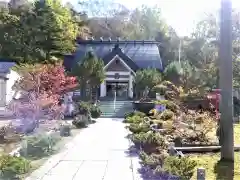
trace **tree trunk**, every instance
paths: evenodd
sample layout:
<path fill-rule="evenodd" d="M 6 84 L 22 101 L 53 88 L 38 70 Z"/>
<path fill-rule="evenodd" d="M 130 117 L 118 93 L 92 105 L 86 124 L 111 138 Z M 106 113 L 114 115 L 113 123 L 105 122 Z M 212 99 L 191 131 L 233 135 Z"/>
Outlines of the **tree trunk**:
<path fill-rule="evenodd" d="M 45 60 L 49 61 L 50 59 L 50 51 L 47 51 L 46 54 L 46 59 Z"/>
<path fill-rule="evenodd" d="M 81 93 L 80 95 L 82 100 L 85 100 L 86 98 L 86 87 L 83 83 L 80 89 Z"/>
<path fill-rule="evenodd" d="M 92 97 L 93 88 L 91 87 L 89 87 L 89 99 L 92 100 L 93 100 Z"/>
<path fill-rule="evenodd" d="M 216 75 L 216 87 L 218 90 L 219 86 L 219 82 L 220 78 L 219 73 L 219 68 L 217 68 Z"/>

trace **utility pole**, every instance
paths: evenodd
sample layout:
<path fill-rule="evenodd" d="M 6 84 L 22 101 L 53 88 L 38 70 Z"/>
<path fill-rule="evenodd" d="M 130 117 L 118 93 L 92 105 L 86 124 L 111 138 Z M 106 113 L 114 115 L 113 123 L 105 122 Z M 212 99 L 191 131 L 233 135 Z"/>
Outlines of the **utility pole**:
<path fill-rule="evenodd" d="M 220 111 L 221 115 L 220 122 L 220 131 L 221 153 L 221 160 L 234 161 L 234 153 L 233 130 L 233 90 L 232 92 L 233 86 L 232 81 L 233 77 L 232 56 L 232 5 L 231 0 L 221 0 L 220 31 L 220 40 L 219 57 L 220 61 L 219 66 L 220 81 L 221 97 L 221 102 Z"/>
<path fill-rule="evenodd" d="M 181 50 L 182 44 L 181 39 L 180 39 L 178 51 L 178 59 L 180 66 L 181 64 Z"/>

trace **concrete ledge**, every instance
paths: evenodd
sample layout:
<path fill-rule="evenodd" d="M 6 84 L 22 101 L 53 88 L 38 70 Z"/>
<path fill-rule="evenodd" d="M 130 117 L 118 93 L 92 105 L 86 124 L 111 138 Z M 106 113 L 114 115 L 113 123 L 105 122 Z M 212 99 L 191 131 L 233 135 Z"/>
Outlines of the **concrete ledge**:
<path fill-rule="evenodd" d="M 204 146 L 200 147 L 174 147 L 177 151 L 188 152 L 186 153 L 191 152 L 207 152 L 220 151 L 221 147 L 222 146 Z M 240 151 L 240 145 L 236 145 L 238 146 L 234 146 L 234 151 Z"/>

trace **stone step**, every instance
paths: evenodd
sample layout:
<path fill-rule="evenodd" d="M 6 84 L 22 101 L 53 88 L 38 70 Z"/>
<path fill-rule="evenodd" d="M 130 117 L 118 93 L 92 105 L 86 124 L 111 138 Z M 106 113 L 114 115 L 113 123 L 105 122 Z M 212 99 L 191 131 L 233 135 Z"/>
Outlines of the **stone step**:
<path fill-rule="evenodd" d="M 129 112 L 134 110 L 131 108 L 121 108 L 113 110 L 115 109 L 111 108 L 113 109 L 104 109 L 100 108 L 101 112 L 114 112 L 112 113 L 119 112 L 125 112 L 129 111 Z"/>
<path fill-rule="evenodd" d="M 132 105 L 131 103 L 122 103 L 124 104 L 120 103 L 115 103 L 115 105 L 122 105 L 120 106 L 125 105 L 133 106 Z M 99 104 L 104 106 L 105 105 L 114 105 L 114 103 L 106 103 L 102 104 L 104 103 L 100 104 L 102 103 Z"/>
<path fill-rule="evenodd" d="M 125 108 L 125 109 L 132 108 L 132 106 L 115 106 L 116 109 L 120 109 Z M 114 109 L 114 106 L 100 106 L 100 108 L 105 109 Z"/>
<path fill-rule="evenodd" d="M 122 107 L 127 107 L 125 108 L 133 107 L 130 105 L 115 105 L 115 107 L 121 108 Z M 114 105 L 100 105 L 100 107 L 107 108 L 112 108 L 110 107 L 114 108 Z"/>
<path fill-rule="evenodd" d="M 115 106 L 132 106 L 132 104 L 115 104 Z M 114 104 L 100 104 L 100 106 L 114 106 Z"/>
<path fill-rule="evenodd" d="M 114 114 L 108 113 L 110 114 L 103 114 L 99 117 L 104 118 L 105 116 L 105 118 L 109 117 L 109 118 L 113 117 L 111 118 L 117 118 L 115 117 L 119 118 L 123 118 L 125 116 L 121 114 Z"/>
<path fill-rule="evenodd" d="M 114 114 L 118 113 L 125 114 L 127 112 L 131 112 L 134 110 L 132 109 L 121 109 L 117 110 L 113 111 L 115 110 L 101 110 L 103 114 L 104 113 L 110 113 Z"/>
<path fill-rule="evenodd" d="M 131 104 L 115 104 L 115 106 L 128 106 L 129 107 L 133 105 Z M 110 106 L 114 106 L 114 104 L 100 104 L 100 106 L 105 106 L 109 107 Z"/>
<path fill-rule="evenodd" d="M 130 101 L 117 101 L 114 103 L 119 104 L 124 104 L 129 103 L 127 104 L 132 104 L 132 102 Z M 113 101 L 101 101 L 100 104 L 112 104 L 115 102 Z"/>
<path fill-rule="evenodd" d="M 112 101 L 101 101 L 100 106 L 100 110 L 101 108 L 102 113 L 101 117 L 124 117 L 125 113 L 127 112 L 131 112 L 133 110 L 132 103 L 131 101 L 116 101 L 114 106 L 114 102 Z M 115 106 L 115 110 L 114 108 Z"/>

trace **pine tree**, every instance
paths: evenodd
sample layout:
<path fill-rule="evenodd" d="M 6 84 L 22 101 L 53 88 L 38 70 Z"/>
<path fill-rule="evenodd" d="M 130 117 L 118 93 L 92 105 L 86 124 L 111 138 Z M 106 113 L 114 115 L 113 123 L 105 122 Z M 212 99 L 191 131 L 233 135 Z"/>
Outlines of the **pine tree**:
<path fill-rule="evenodd" d="M 104 63 L 101 59 L 97 58 L 92 52 L 88 52 L 84 58 L 78 62 L 76 66 L 73 67 L 70 73 L 72 76 L 76 76 L 79 83 L 81 85 L 83 96 L 87 96 L 86 95 L 85 93 L 88 88 L 90 91 L 90 96 L 93 89 L 99 86 L 105 78 Z"/>

